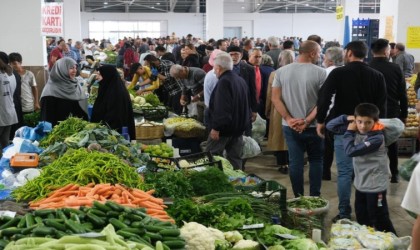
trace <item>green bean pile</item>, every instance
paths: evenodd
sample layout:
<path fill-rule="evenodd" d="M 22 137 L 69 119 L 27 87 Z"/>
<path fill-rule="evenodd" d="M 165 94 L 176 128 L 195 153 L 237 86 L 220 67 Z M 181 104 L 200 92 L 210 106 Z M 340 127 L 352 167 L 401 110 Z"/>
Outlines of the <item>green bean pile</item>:
<path fill-rule="evenodd" d="M 23 186 L 16 189 L 12 192 L 12 196 L 18 201 L 25 200 L 36 200 L 44 197 L 52 191 L 71 183 L 81 185 L 86 185 L 90 183 L 100 183 L 123 184 L 131 188 L 135 188 L 144 189 L 144 183 L 137 173 L 135 168 L 131 167 L 114 155 L 109 153 L 104 153 L 95 151 L 89 152 L 84 148 L 78 149 L 70 149 L 61 157 L 49 165 L 43 168 L 40 176 L 28 182 Z"/>
<path fill-rule="evenodd" d="M 46 148 L 47 147 L 54 144 L 55 142 L 59 142 L 64 141 L 64 139 L 84 129 L 88 124 L 90 123 L 79 118 L 70 116 L 69 118 L 64 121 L 62 121 L 54 127 L 52 131 L 45 137 L 40 141 L 40 147 Z"/>

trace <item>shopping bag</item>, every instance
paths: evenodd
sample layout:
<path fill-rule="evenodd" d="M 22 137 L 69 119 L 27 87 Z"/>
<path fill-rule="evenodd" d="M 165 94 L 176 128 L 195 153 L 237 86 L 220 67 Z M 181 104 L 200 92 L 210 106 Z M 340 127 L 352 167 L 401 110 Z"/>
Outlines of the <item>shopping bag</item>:
<path fill-rule="evenodd" d="M 252 124 L 252 133 L 251 137 L 259 143 L 262 142 L 266 133 L 266 120 L 262 119 L 260 115 L 258 113 L 256 119 Z"/>
<path fill-rule="evenodd" d="M 397 141 L 398 139 L 402 134 L 405 128 L 404 124 L 400 119 L 396 118 L 391 118 L 389 119 L 380 119 L 380 121 L 385 127 L 384 133 L 385 139 L 385 145 L 388 146 Z"/>
<path fill-rule="evenodd" d="M 241 159 L 245 159 L 254 157 L 260 154 L 261 153 L 261 149 L 258 143 L 252 138 L 247 136 L 243 136 L 243 140 L 242 155 Z"/>
<path fill-rule="evenodd" d="M 403 180 L 409 181 L 414 170 L 420 161 L 420 154 L 418 153 L 417 153 L 414 155 L 408 160 L 402 163 L 399 169 L 399 174 Z"/>

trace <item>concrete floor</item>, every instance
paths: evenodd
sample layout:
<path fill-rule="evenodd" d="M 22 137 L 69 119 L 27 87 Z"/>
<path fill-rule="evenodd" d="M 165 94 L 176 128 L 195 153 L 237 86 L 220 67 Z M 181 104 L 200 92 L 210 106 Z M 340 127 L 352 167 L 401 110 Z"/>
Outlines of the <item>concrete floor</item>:
<path fill-rule="evenodd" d="M 399 236 L 404 236 L 411 235 L 411 232 L 414 221 L 414 219 L 408 215 L 400 205 L 404 195 L 408 182 L 401 180 L 396 184 L 390 184 L 387 196 L 391 221 L 392 221 Z M 289 177 L 279 172 L 276 163 L 275 157 L 271 155 L 262 155 L 249 159 L 246 163 L 245 170 L 246 172 L 255 174 L 266 180 L 274 180 L 280 183 L 287 188 L 287 198 L 293 198 L 293 194 Z M 328 234 L 323 237 L 328 236 L 329 229 L 331 225 L 331 221 L 338 213 L 337 179 L 337 175 L 335 163 L 333 163 L 332 169 L 332 181 L 322 181 L 321 196 L 330 201 L 330 210 L 327 215 L 326 222 L 325 221 L 326 227 L 323 231 Z M 308 167 L 305 167 L 305 193 L 307 196 L 309 192 Z M 352 207 L 354 212 L 354 189 L 353 187 L 352 202 Z M 408 159 L 409 158 L 399 158 L 400 163 Z M 354 221 L 356 215 L 352 214 Z"/>

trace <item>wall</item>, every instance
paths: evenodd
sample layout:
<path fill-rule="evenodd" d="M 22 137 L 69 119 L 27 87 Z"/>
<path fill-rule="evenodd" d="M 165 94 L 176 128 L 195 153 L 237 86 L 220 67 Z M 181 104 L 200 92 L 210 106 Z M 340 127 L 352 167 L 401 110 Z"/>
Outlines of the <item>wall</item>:
<path fill-rule="evenodd" d="M 281 36 L 293 36 L 306 37 L 312 34 L 319 34 L 326 40 L 342 40 L 339 30 L 341 23 L 335 19 L 335 13 L 331 14 L 314 14 L 308 13 L 300 14 L 280 14 L 242 13 L 224 13 L 224 27 L 242 27 L 243 36 L 267 38 L 272 35 Z M 162 36 L 175 32 L 179 37 L 190 33 L 198 37 L 204 37 L 203 31 L 204 27 L 203 18 L 202 14 L 188 13 L 164 13 L 160 14 L 136 13 L 101 13 L 81 12 L 82 24 L 82 37 L 88 37 L 88 20 L 162 20 Z"/>
<path fill-rule="evenodd" d="M 420 8 L 420 1 L 406 0 L 399 0 L 398 13 L 397 30 L 396 41 L 406 44 L 407 40 L 407 28 L 411 26 L 420 26 L 420 15 L 417 13 Z M 420 62 L 420 48 L 412 49 L 406 47 L 406 51 L 414 56 L 416 62 Z"/>
<path fill-rule="evenodd" d="M 81 12 L 82 33 L 82 37 L 85 38 L 89 37 L 89 21 L 99 21 L 104 20 L 111 21 L 115 20 L 124 21 L 161 21 L 161 35 L 164 36 L 169 35 L 174 31 L 178 37 L 186 36 L 189 33 L 196 37 L 203 37 L 204 27 L 203 21 L 204 19 L 203 14 L 191 13 L 164 13 L 160 14 L 154 13 L 105 13 Z"/>

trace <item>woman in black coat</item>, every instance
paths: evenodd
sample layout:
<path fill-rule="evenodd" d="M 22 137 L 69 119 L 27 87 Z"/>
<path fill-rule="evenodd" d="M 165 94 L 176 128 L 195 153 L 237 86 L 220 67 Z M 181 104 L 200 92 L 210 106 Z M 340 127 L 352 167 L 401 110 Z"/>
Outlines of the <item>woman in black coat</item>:
<path fill-rule="evenodd" d="M 135 140 L 135 126 L 132 105 L 128 91 L 117 70 L 114 66 L 104 65 L 98 69 L 99 72 L 98 76 L 100 81 L 99 84 L 98 95 L 94 104 L 92 112 L 91 122 L 102 122 L 106 124 L 111 128 L 122 134 L 122 127 L 127 127 L 130 138 Z"/>

